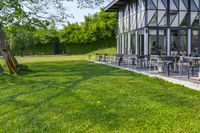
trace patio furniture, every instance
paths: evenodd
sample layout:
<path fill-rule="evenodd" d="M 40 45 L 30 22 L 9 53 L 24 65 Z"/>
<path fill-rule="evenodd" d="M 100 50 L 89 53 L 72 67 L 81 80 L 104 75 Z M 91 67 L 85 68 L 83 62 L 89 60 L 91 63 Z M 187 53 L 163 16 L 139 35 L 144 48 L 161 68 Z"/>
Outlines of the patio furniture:
<path fill-rule="evenodd" d="M 117 54 L 116 57 L 116 64 L 117 62 L 118 66 L 121 66 L 122 60 L 123 62 L 123 56 L 125 55 L 121 54 Z"/>
<path fill-rule="evenodd" d="M 102 61 L 103 58 L 104 60 L 104 55 L 102 54 L 97 53 L 96 56 L 96 60 L 98 61 Z"/>
<path fill-rule="evenodd" d="M 186 67 L 187 69 L 188 78 L 190 78 L 190 72 L 192 72 L 192 76 L 194 76 L 196 71 L 194 70 L 198 69 L 197 78 L 199 81 L 200 79 L 200 64 L 199 66 L 200 62 L 200 57 L 193 57 L 185 56 L 181 56 L 180 61 L 180 72 L 182 76 L 183 72 L 183 68 Z"/>
<path fill-rule="evenodd" d="M 153 70 L 156 71 L 156 69 L 159 73 L 163 73 L 164 75 L 165 71 L 167 71 L 167 75 L 170 76 L 170 71 L 173 70 L 174 72 L 177 64 L 177 62 L 179 58 L 178 56 L 174 56 L 160 55 L 152 55 L 150 56 L 149 71 L 150 71 L 153 66 Z"/>
<path fill-rule="evenodd" d="M 171 56 L 165 55 L 163 55 L 161 56 L 162 70 L 164 74 L 165 70 L 167 70 L 167 75 L 170 76 L 170 71 L 173 70 L 171 71 L 176 72 L 177 69 L 178 71 L 177 65 L 178 59 L 179 61 L 179 56 L 174 56 L 176 55 Z"/>
<path fill-rule="evenodd" d="M 147 64 L 148 64 L 148 60 L 147 56 L 143 55 L 131 55 L 131 59 L 132 65 L 136 67 L 137 68 L 146 68 Z"/>
<path fill-rule="evenodd" d="M 159 73 L 161 70 L 162 65 L 161 60 L 161 59 L 160 55 L 150 55 L 149 69 L 149 71 L 151 71 L 152 66 L 154 71 L 155 71 L 157 67 Z"/>

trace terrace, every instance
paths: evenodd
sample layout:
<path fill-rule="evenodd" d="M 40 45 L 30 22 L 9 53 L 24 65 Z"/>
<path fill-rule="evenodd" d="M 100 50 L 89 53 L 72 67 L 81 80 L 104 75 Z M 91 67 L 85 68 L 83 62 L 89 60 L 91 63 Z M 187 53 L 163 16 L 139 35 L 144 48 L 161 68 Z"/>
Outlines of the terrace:
<path fill-rule="evenodd" d="M 182 85 L 191 88 L 191 89 L 200 90 L 200 57 L 179 56 L 173 56 L 155 55 L 145 56 L 117 54 L 96 54 L 96 59 L 92 61 L 99 63 L 105 64 L 110 66 L 119 68 L 131 71 L 142 74 L 147 76 L 159 78 L 173 83 Z"/>

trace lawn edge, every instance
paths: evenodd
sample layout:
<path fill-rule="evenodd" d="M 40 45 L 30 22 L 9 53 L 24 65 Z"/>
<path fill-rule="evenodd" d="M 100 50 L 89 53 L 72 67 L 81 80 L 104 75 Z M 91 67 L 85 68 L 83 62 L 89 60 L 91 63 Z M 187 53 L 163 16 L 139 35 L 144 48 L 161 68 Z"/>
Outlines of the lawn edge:
<path fill-rule="evenodd" d="M 111 64 L 104 62 L 98 62 L 100 61 L 86 59 L 86 60 L 94 63 L 101 64 L 109 66 L 116 68 L 117 68 L 128 71 L 138 73 L 136 74 L 141 74 L 149 77 L 161 79 L 177 85 L 181 85 L 188 88 L 189 89 L 200 91 L 200 84 L 190 83 L 192 82 L 186 81 L 185 81 L 169 77 L 162 76 L 154 74 L 152 74 L 145 72 L 139 71 L 135 69 L 126 68 L 124 67 Z"/>

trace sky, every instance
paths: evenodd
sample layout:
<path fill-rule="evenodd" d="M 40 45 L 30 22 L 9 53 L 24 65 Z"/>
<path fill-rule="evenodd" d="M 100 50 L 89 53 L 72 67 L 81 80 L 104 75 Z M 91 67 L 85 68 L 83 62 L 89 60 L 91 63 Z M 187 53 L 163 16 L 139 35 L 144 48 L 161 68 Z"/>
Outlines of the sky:
<path fill-rule="evenodd" d="M 69 13 L 73 14 L 74 18 L 69 18 L 69 21 L 72 22 L 83 22 L 84 20 L 84 16 L 89 14 L 93 14 L 100 11 L 100 9 L 98 8 L 92 9 L 88 9 L 84 8 L 84 9 L 77 8 L 78 5 L 77 5 L 76 1 L 72 2 L 68 2 L 64 5 L 67 7 Z"/>
<path fill-rule="evenodd" d="M 68 2 L 64 3 L 64 5 L 68 10 L 68 12 L 72 14 L 74 17 L 75 18 L 69 18 L 68 21 L 72 23 L 73 22 L 79 22 L 79 23 L 84 21 L 84 16 L 86 16 L 90 14 L 93 14 L 100 11 L 100 7 L 98 7 L 94 9 L 83 8 L 83 9 L 78 8 L 78 5 L 76 0 L 72 2 Z M 104 7 L 110 2 L 108 1 L 112 1 L 110 0 L 106 0 L 109 2 L 105 2 L 103 6 Z M 61 25 L 60 24 L 58 27 L 59 29 L 63 27 Z"/>

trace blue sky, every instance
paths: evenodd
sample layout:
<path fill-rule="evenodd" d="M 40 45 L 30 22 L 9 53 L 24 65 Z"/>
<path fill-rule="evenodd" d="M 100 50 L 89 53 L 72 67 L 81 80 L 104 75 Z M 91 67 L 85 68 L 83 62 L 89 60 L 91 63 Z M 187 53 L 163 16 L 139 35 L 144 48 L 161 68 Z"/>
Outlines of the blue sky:
<path fill-rule="evenodd" d="M 73 14 L 74 18 L 69 18 L 69 21 L 72 22 L 83 22 L 84 20 L 84 16 L 89 14 L 93 14 L 100 11 L 100 8 L 90 9 L 81 9 L 77 8 L 78 4 L 77 6 L 77 1 L 72 1 L 74 2 L 69 2 L 65 3 L 65 5 L 67 8 L 69 13 Z M 104 6 L 109 3 L 107 2 L 105 2 Z M 109 1 L 111 0 L 107 0 Z"/>
<path fill-rule="evenodd" d="M 78 8 L 78 5 L 76 0 L 72 1 L 74 2 L 65 2 L 64 5 L 67 9 L 67 12 L 73 15 L 75 17 L 73 18 L 68 18 L 68 21 L 72 23 L 75 22 L 79 22 L 79 23 L 84 21 L 84 16 L 86 16 L 90 14 L 91 15 L 95 13 L 100 11 L 100 7 L 98 7 L 94 9 L 86 8 L 81 8 L 83 9 Z M 57 23 L 57 26 L 55 26 L 59 29 L 62 29 L 63 27 L 63 23 Z M 113 0 L 106 0 L 108 1 L 104 3 L 105 4 L 101 6 L 104 7 L 111 1 Z"/>
<path fill-rule="evenodd" d="M 76 1 L 74 2 L 68 2 L 64 5 L 67 7 L 69 13 L 73 14 L 74 18 L 69 18 L 69 21 L 72 22 L 83 22 L 84 20 L 84 15 L 93 14 L 97 12 L 99 12 L 99 8 L 91 9 L 84 9 L 86 8 L 82 9 L 76 7 L 78 6 L 76 2 Z"/>

